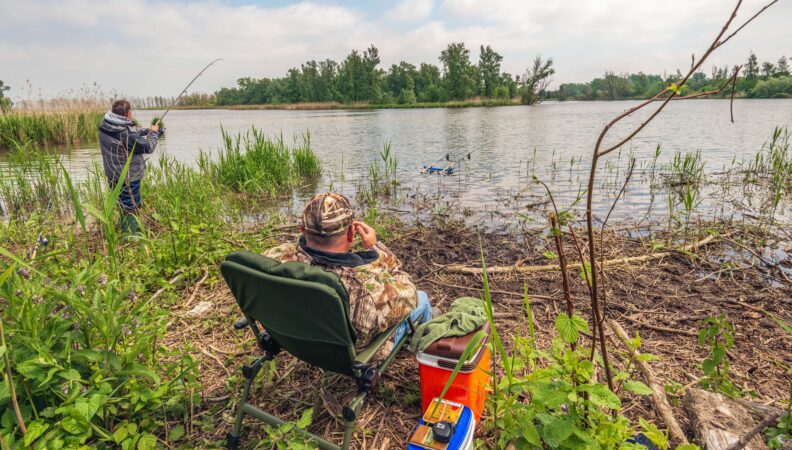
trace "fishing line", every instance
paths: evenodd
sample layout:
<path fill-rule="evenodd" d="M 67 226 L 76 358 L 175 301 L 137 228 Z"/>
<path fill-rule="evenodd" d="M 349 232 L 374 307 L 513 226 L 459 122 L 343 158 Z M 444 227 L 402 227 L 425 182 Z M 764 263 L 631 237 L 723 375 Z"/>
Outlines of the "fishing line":
<path fill-rule="evenodd" d="M 171 104 L 166 110 L 161 117 L 156 120 L 152 125 L 157 125 L 162 122 L 162 120 L 175 106 L 182 97 L 196 80 L 210 67 L 217 62 L 221 61 L 224 58 L 217 58 L 205 66 L 187 85 L 175 99 Z"/>

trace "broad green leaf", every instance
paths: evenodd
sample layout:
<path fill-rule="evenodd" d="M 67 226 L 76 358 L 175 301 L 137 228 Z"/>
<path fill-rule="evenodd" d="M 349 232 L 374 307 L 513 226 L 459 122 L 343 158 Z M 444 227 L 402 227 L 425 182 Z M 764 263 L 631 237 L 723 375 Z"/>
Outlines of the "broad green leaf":
<path fill-rule="evenodd" d="M 575 428 L 574 421 L 568 417 L 559 417 L 544 413 L 536 414 L 536 418 L 543 424 L 542 434 L 545 441 L 553 448 L 557 447 L 567 439 L 573 432 Z"/>
<path fill-rule="evenodd" d="M 305 410 L 302 415 L 300 419 L 296 422 L 296 426 L 301 429 L 307 428 L 312 422 L 313 408 L 308 408 L 310 409 Z"/>
<path fill-rule="evenodd" d="M 611 409 L 617 409 L 621 407 L 621 402 L 618 396 L 615 395 L 606 385 L 600 384 L 590 384 L 586 385 L 581 385 L 580 389 L 590 393 L 589 399 L 593 404 Z"/>
<path fill-rule="evenodd" d="M 180 440 L 184 435 L 185 429 L 183 425 L 182 424 L 178 424 L 172 429 L 171 430 L 169 436 L 169 440 L 173 442 L 176 441 Z"/>
<path fill-rule="evenodd" d="M 647 385 L 642 382 L 634 380 L 628 380 L 624 382 L 623 386 L 626 390 L 635 394 L 642 395 L 650 395 L 654 392 Z"/>
<path fill-rule="evenodd" d="M 583 318 L 576 314 L 571 317 L 563 312 L 557 316 L 556 323 L 556 329 L 558 332 L 560 337 L 567 343 L 572 343 L 576 342 L 579 336 L 579 331 L 589 332 L 588 324 Z"/>
<path fill-rule="evenodd" d="M 75 417 L 68 417 L 61 421 L 61 427 L 67 432 L 74 435 L 78 435 L 83 433 L 88 430 L 88 424 L 82 420 L 79 420 Z"/>
<path fill-rule="evenodd" d="M 42 379 L 45 375 L 43 366 L 41 361 L 35 359 L 25 361 L 16 365 L 16 371 L 25 377 L 31 379 Z"/>
<path fill-rule="evenodd" d="M 119 444 L 126 439 L 128 435 L 128 431 L 126 426 L 124 425 L 120 425 L 113 433 L 113 438 L 115 442 L 115 443 Z"/>
<path fill-rule="evenodd" d="M 557 408 L 568 401 L 568 394 L 569 392 L 568 385 L 557 383 L 538 381 L 530 386 L 530 390 L 534 401 L 544 405 L 548 408 Z"/>
<path fill-rule="evenodd" d="M 157 446 L 157 437 L 150 433 L 143 433 L 137 443 L 137 450 L 154 450 Z"/>
<path fill-rule="evenodd" d="M 77 370 L 73 369 L 68 369 L 66 370 L 61 370 L 57 375 L 62 378 L 69 381 L 79 381 L 81 380 L 81 376 L 79 372 Z"/>
<path fill-rule="evenodd" d="M 49 424 L 44 421 L 39 419 L 27 424 L 27 431 L 24 436 L 23 443 L 25 447 L 30 447 L 33 442 L 38 438 L 49 428 Z"/>
<path fill-rule="evenodd" d="M 146 377 L 152 379 L 158 386 L 160 383 L 160 378 L 153 370 L 146 367 L 140 364 L 136 363 L 129 363 L 117 374 L 120 376 L 133 376 Z"/>

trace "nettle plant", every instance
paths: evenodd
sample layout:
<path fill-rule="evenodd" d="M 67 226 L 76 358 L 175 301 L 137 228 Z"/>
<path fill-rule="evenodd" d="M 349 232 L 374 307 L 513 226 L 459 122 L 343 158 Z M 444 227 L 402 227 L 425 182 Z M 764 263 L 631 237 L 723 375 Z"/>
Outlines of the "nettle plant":
<path fill-rule="evenodd" d="M 499 355 L 500 370 L 493 370 L 493 394 L 488 405 L 493 420 L 487 425 L 497 431 L 499 449 L 512 444 L 518 449 L 546 448 L 553 449 L 636 449 L 645 450 L 646 446 L 634 442 L 636 427 L 621 413 L 622 401 L 616 392 L 642 396 L 651 394 L 651 389 L 643 383 L 631 377 L 636 361 L 658 359 L 654 355 L 636 352 L 641 343 L 638 335 L 630 342 L 632 351 L 621 355 L 626 367 L 624 372 L 612 366 L 616 387 L 613 391 L 596 376 L 602 373 L 604 363 L 597 353 L 579 343 L 581 334 L 590 334 L 589 323 L 577 313 L 569 314 L 562 312 L 556 318 L 555 327 L 557 334 L 549 348 L 538 348 L 533 315 L 526 286 L 523 304 L 524 311 L 517 329 L 528 328 L 527 336 L 514 335 L 514 349 L 508 354 L 495 327 L 485 263 L 482 266 L 485 308 L 491 327 L 493 352 Z M 668 436 L 654 425 L 641 418 L 638 428 L 660 449 L 668 449 Z M 697 446 L 686 446 L 680 448 L 691 450 Z"/>
<path fill-rule="evenodd" d="M 698 344 L 709 349 L 710 353 L 702 362 L 702 370 L 704 374 L 700 381 L 701 386 L 709 390 L 726 395 L 733 398 L 741 396 L 745 394 L 740 388 L 734 385 L 730 377 L 730 361 L 727 353 L 734 345 L 734 327 L 727 319 L 725 314 L 705 319 L 704 326 L 700 331 L 698 337 Z"/>
<path fill-rule="evenodd" d="M 12 379 L 0 384 L 0 435 L 10 448 L 74 448 L 99 442 L 118 445 L 123 449 L 146 449 L 162 447 L 160 442 L 179 440 L 184 428 L 161 432 L 165 417 L 177 418 L 185 415 L 195 365 L 190 357 L 178 351 L 167 351 L 156 342 L 164 333 L 163 311 L 138 298 L 133 290 L 123 286 L 119 280 L 109 280 L 95 264 L 69 273 L 54 271 L 47 276 L 28 266 L 19 267 L 18 263 L 9 266 L 0 294 L 4 335 L 4 373 Z"/>

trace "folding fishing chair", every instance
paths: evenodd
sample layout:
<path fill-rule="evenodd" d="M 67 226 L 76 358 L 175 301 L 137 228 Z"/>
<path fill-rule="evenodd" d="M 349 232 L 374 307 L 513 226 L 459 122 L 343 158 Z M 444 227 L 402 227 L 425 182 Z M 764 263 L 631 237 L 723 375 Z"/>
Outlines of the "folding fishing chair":
<path fill-rule="evenodd" d="M 265 412 L 248 403 L 251 384 L 267 361 L 274 359 L 282 348 L 306 363 L 324 370 L 349 376 L 356 381 L 358 394 L 341 410 L 346 427 L 341 447 L 304 430 L 323 450 L 345 450 L 349 448 L 359 407 L 407 339 L 407 335 L 394 345 L 393 351 L 379 364 L 372 363 L 372 359 L 394 334 L 396 326 L 375 337 L 365 349 L 359 352 L 355 351 L 356 333 L 349 318 L 349 305 L 347 291 L 337 275 L 315 266 L 298 262 L 280 262 L 264 256 L 248 252 L 237 252 L 229 255 L 221 265 L 221 271 L 246 319 L 234 325 L 238 329 L 250 326 L 264 355 L 242 368 L 245 381 L 233 431 L 227 435 L 227 448 L 238 449 L 243 418 L 247 414 L 274 426 L 283 425 L 284 421 Z M 411 321 L 409 336 L 415 331 Z"/>

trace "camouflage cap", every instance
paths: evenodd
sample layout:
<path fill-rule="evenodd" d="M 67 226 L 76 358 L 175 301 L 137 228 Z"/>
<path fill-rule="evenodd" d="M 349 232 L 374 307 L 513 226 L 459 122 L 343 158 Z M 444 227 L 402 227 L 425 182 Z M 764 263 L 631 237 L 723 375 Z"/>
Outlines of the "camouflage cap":
<path fill-rule="evenodd" d="M 302 219 L 305 230 L 310 233 L 323 236 L 328 236 L 340 233 L 345 231 L 352 225 L 354 218 L 354 211 L 348 199 L 342 195 L 336 193 L 329 192 L 314 195 L 308 202 L 303 210 Z"/>

